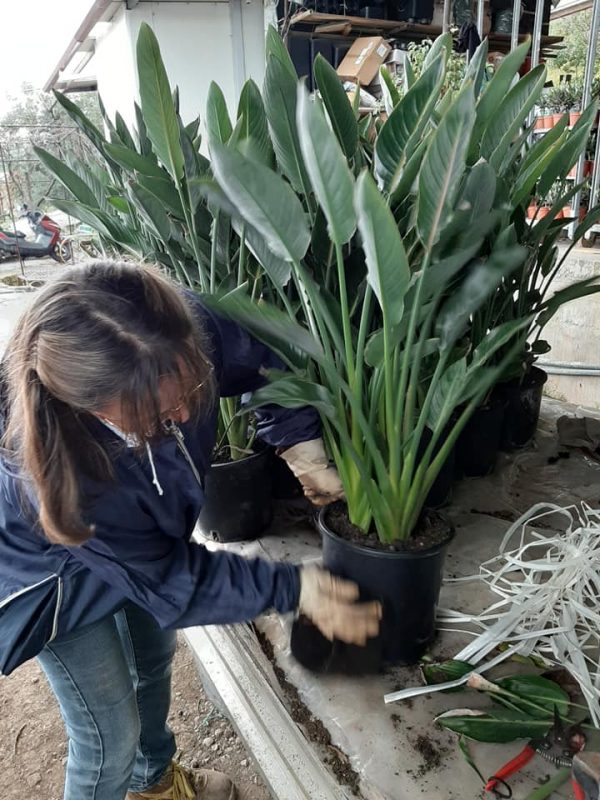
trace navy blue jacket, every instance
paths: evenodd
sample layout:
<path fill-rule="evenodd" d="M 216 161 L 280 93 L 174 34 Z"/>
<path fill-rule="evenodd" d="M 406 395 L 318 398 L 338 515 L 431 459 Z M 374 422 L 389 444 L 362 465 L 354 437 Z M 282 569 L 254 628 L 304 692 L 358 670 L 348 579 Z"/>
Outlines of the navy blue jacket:
<path fill-rule="evenodd" d="M 49 542 L 34 519 L 24 509 L 22 480 L 7 460 L 0 459 L 0 671 L 6 674 L 25 659 L 37 654 L 50 639 L 99 620 L 132 601 L 147 611 L 165 628 L 250 620 L 270 607 L 282 613 L 295 609 L 299 594 L 299 570 L 293 565 L 246 559 L 223 551 L 213 552 L 189 540 L 203 503 L 203 492 L 172 437 L 166 437 L 151 448 L 162 496 L 153 483 L 151 464 L 94 417 L 89 422 L 95 434 L 103 440 L 112 455 L 116 480 L 98 487 L 84 481 L 85 519 L 95 526 L 95 536 L 81 546 L 67 547 Z M 193 295 L 189 300 L 212 341 L 212 357 L 220 396 L 236 396 L 256 389 L 265 382 L 259 373 L 261 367 L 282 367 L 275 355 L 236 324 L 207 311 Z M 258 435 L 270 445 L 285 447 L 321 436 L 317 414 L 310 408 L 288 409 L 269 405 L 258 413 Z M 180 425 L 186 446 L 201 476 L 206 473 L 216 436 L 217 407 L 205 419 Z M 11 646 L 17 650 L 24 637 L 30 639 L 18 657 L 7 652 Z"/>

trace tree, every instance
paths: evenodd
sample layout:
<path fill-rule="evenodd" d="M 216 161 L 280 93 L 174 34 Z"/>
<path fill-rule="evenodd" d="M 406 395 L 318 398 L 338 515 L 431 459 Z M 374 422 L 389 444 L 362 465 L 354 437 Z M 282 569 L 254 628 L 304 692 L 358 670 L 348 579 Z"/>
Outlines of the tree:
<path fill-rule="evenodd" d="M 0 119 L 0 153 L 4 161 L 4 168 L 0 163 L 0 215 L 5 216 L 11 204 L 13 208 L 26 203 L 32 207 L 43 205 L 44 200 L 51 191 L 56 197 L 64 194 L 62 187 L 52 181 L 33 152 L 33 145 L 41 146 L 63 159 L 65 147 L 80 158 L 90 158 L 91 153 L 89 144 L 56 101 L 52 95 L 35 90 L 31 85 L 24 84 L 20 94 L 9 98 L 10 108 Z M 72 98 L 96 124 L 102 125 L 96 93 L 80 93 Z"/>
<path fill-rule="evenodd" d="M 567 17 L 560 18 L 552 23 L 550 34 L 564 37 L 563 49 L 559 51 L 551 66 L 556 68 L 560 73 L 569 74 L 576 78 L 582 78 L 584 73 L 591 28 L 591 10 L 576 13 Z M 600 77 L 600 48 L 597 55 L 594 73 L 595 77 Z"/>

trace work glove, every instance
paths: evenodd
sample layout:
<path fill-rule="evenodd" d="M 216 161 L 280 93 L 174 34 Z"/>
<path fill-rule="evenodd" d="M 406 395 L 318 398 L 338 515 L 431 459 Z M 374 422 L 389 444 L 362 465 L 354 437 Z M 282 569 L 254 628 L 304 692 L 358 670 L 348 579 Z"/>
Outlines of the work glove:
<path fill-rule="evenodd" d="M 339 578 L 316 566 L 312 565 L 301 568 L 300 576 L 301 586 L 298 610 L 310 620 L 328 640 L 338 639 L 347 643 L 364 646 L 369 638 L 377 635 L 382 614 L 381 604 L 375 601 L 358 603 L 359 589 L 355 583 Z"/>
<path fill-rule="evenodd" d="M 334 466 L 330 464 L 324 448 L 323 440 L 319 438 L 297 444 L 279 453 L 280 457 L 284 459 L 302 486 L 305 495 L 315 506 L 324 506 L 343 498 L 344 492 L 338 473 Z"/>

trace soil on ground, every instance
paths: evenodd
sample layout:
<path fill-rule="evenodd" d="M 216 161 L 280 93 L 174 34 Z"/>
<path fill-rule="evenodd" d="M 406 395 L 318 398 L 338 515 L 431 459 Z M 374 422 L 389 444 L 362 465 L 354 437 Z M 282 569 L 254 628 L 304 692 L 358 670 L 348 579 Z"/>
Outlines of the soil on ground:
<path fill-rule="evenodd" d="M 355 797 L 362 798 L 359 775 L 353 768 L 347 755 L 334 745 L 329 732 L 321 720 L 313 715 L 302 700 L 297 689 L 287 678 L 284 671 L 277 663 L 272 643 L 262 632 L 255 628 L 256 635 L 263 651 L 271 663 L 276 677 L 284 695 L 286 706 L 292 718 L 304 733 L 307 739 L 316 746 L 321 755 L 323 761 L 331 770 L 340 784 L 347 787 Z"/>
<path fill-rule="evenodd" d="M 0 677 L 0 797 L 4 800 L 22 800 L 26 797 L 35 797 L 44 800 L 62 800 L 67 747 L 62 722 L 56 702 L 37 663 L 31 660 L 8 677 Z M 238 784 L 240 800 L 270 800 L 270 794 L 255 771 L 252 760 L 230 724 L 207 698 L 200 683 L 193 657 L 184 640 L 180 638 L 174 664 L 172 705 L 169 722 L 177 737 L 179 760 L 186 766 L 214 768 L 228 773 Z"/>

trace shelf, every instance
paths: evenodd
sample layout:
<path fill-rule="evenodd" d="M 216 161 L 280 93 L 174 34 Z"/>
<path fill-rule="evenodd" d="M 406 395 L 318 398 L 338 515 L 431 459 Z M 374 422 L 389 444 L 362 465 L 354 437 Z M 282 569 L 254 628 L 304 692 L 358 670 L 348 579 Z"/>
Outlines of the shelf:
<path fill-rule="evenodd" d="M 442 34 L 442 26 L 433 24 L 425 25 L 395 20 L 379 19 L 324 13 L 306 9 L 293 15 L 290 21 L 290 27 L 306 26 L 312 28 L 313 32 L 325 35 L 331 34 L 343 38 L 353 38 L 357 34 L 381 34 L 390 38 L 394 36 L 407 39 L 434 38 Z M 506 52 L 510 51 L 511 38 L 509 34 L 490 32 L 487 36 L 491 50 Z M 546 58 L 555 55 L 550 51 L 562 41 L 562 37 L 552 36 L 541 36 L 541 55 Z M 530 38 L 528 34 L 519 34 L 519 41 L 523 42 Z"/>

